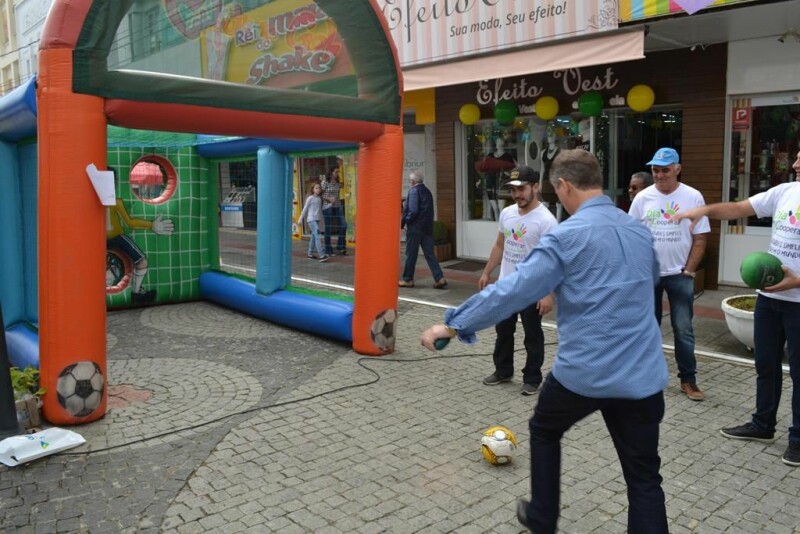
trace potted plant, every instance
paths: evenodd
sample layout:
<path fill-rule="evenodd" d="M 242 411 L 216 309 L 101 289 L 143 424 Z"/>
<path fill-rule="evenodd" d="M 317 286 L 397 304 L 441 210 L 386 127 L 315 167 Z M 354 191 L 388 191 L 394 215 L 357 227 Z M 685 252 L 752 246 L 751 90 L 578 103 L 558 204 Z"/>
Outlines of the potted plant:
<path fill-rule="evenodd" d="M 39 386 L 39 370 L 31 365 L 23 369 L 15 367 L 11 367 L 10 371 L 12 388 L 13 389 L 18 421 L 27 429 L 35 427 L 39 425 L 41 421 L 39 413 L 41 406 L 41 397 L 46 391 Z"/>
<path fill-rule="evenodd" d="M 448 230 L 446 226 L 443 222 L 436 220 L 433 224 L 434 254 L 438 262 L 446 261 L 452 258 L 452 247 L 449 239 Z"/>
<path fill-rule="evenodd" d="M 751 350 L 754 348 L 754 312 L 756 299 L 757 295 L 736 295 L 724 299 L 721 304 L 721 308 L 725 315 L 726 323 L 733 336 Z"/>

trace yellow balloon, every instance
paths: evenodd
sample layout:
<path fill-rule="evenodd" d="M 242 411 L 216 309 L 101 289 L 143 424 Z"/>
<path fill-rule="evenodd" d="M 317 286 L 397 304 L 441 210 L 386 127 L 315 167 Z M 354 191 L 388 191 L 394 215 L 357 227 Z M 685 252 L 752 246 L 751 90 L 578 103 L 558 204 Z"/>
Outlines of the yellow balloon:
<path fill-rule="evenodd" d="M 633 111 L 640 112 L 644 112 L 651 108 L 655 100 L 655 96 L 652 88 L 647 85 L 639 84 L 630 89 L 627 95 L 627 104 Z"/>
<path fill-rule="evenodd" d="M 538 118 L 545 121 L 553 119 L 557 116 L 559 107 L 558 101 L 554 97 L 548 96 L 542 96 L 535 103 L 535 112 Z"/>
<path fill-rule="evenodd" d="M 480 118 L 480 110 L 477 105 L 473 104 L 465 104 L 460 108 L 459 113 L 459 118 L 462 123 L 468 126 L 477 123 Z"/>

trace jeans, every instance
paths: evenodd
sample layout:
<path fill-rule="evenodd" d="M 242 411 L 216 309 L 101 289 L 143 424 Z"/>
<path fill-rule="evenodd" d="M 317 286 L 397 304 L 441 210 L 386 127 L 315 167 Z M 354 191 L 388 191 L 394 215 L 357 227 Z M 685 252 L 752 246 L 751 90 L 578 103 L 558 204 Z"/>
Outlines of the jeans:
<path fill-rule="evenodd" d="M 580 420 L 598 410 L 602 415 L 617 452 L 627 486 L 628 505 L 628 534 L 668 533 L 664 494 L 661 487 L 660 458 L 658 454 L 659 424 L 663 417 L 665 408 L 663 391 L 641 400 L 623 399 L 598 399 L 585 397 L 572 392 L 562 385 L 550 373 L 539 394 L 539 400 L 529 424 L 530 431 L 531 479 L 532 499 L 527 509 L 528 520 L 533 532 L 548 534 L 556 532 L 560 503 L 561 438 L 565 432 Z M 590 451 L 592 444 L 587 442 L 586 449 Z"/>
<path fill-rule="evenodd" d="M 406 238 L 406 257 L 404 269 L 402 277 L 404 281 L 413 281 L 414 277 L 419 248 L 422 247 L 423 253 L 435 281 L 437 282 L 444 277 L 441 267 L 435 257 L 433 249 L 434 243 L 432 234 L 413 230 L 408 228 Z"/>
<path fill-rule="evenodd" d="M 321 238 L 319 225 L 319 221 L 307 221 L 311 232 L 308 249 L 308 255 L 312 256 L 315 246 L 319 257 L 323 257 L 326 253 L 323 248 Z"/>
<path fill-rule="evenodd" d="M 757 298 L 754 316 L 755 366 L 757 375 L 756 382 L 756 410 L 752 417 L 753 424 L 761 430 L 774 431 L 776 426 L 776 418 L 782 391 L 782 360 L 784 352 L 784 346 L 788 341 L 788 349 L 790 376 L 793 385 L 791 402 L 792 412 L 792 425 L 789 429 L 789 442 L 800 443 L 800 303 L 781 300 L 760 295 Z"/>
<path fill-rule="evenodd" d="M 696 383 L 695 338 L 692 325 L 694 296 L 694 279 L 681 274 L 674 275 L 661 277 L 655 288 L 655 313 L 659 325 L 661 324 L 662 314 L 662 295 L 666 292 L 670 308 L 670 318 L 674 336 L 675 358 L 678 369 L 678 376 L 681 382 Z"/>
<path fill-rule="evenodd" d="M 538 385 L 542 382 L 541 368 L 544 360 L 544 336 L 537 304 L 533 304 L 527 308 L 497 323 L 495 328 L 497 336 L 494 349 L 493 358 L 497 376 L 503 378 L 512 376 L 514 372 L 514 337 L 518 314 L 522 319 L 524 334 L 524 344 L 527 356 L 526 364 L 522 371 L 524 383 Z"/>
<path fill-rule="evenodd" d="M 337 242 L 337 249 L 340 253 L 346 250 L 346 234 L 347 224 L 344 215 L 343 207 L 341 206 L 333 206 L 322 210 L 325 222 L 326 229 L 325 234 L 325 250 L 328 255 L 333 253 L 331 236 L 335 232 L 338 237 Z"/>

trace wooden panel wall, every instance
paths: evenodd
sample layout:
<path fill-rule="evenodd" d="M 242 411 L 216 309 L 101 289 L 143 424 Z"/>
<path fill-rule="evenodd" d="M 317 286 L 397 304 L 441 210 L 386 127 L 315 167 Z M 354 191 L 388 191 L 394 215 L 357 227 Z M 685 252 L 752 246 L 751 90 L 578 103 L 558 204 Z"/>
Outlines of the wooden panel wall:
<path fill-rule="evenodd" d="M 600 90 L 606 101 L 616 95 L 624 96 L 631 87 L 644 82 L 655 90 L 657 104 L 676 104 L 681 106 L 683 111 L 682 145 L 679 149 L 683 169 L 681 180 L 702 192 L 708 204 L 721 200 L 723 177 L 725 107 L 725 84 L 727 65 L 727 44 L 723 44 L 693 51 L 687 49 L 649 54 L 642 60 L 579 69 L 584 80 L 608 78 L 608 69 L 613 70 L 612 78 L 618 82 L 613 88 Z M 468 103 L 478 104 L 483 118 L 491 117 L 494 104 L 480 105 L 477 101 L 478 83 L 437 88 L 436 93 L 436 136 L 437 202 L 439 219 L 447 225 L 451 235 L 455 236 L 456 222 L 454 126 L 460 107 Z M 555 78 L 551 72 L 523 77 L 527 86 L 542 87 L 542 94 L 557 97 L 562 114 L 577 97 L 566 94 L 563 85 L 563 77 Z M 712 231 L 705 260 L 705 288 L 716 289 L 719 257 L 719 223 L 712 221 Z M 510 89 L 513 83 L 519 83 L 521 78 L 504 80 L 504 87 Z M 535 101 L 534 97 L 515 102 L 531 106 Z M 491 79 L 491 73 L 487 73 L 487 79 Z"/>

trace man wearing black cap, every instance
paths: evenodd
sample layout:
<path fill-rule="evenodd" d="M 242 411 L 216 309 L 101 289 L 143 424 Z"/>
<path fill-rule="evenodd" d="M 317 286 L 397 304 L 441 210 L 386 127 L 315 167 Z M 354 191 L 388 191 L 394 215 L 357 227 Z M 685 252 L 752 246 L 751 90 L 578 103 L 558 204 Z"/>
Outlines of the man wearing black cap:
<path fill-rule="evenodd" d="M 507 185 L 515 203 L 503 209 L 499 217 L 499 233 L 479 282 L 479 289 L 483 289 L 489 284 L 491 272 L 500 264 L 499 278 L 510 275 L 538 244 L 541 237 L 558 224 L 555 218 L 538 200 L 539 186 L 539 173 L 526 166 L 518 166 L 512 170 Z M 512 380 L 514 372 L 514 337 L 518 314 L 521 318 L 525 335 L 524 342 L 527 355 L 526 364 L 523 370 L 522 395 L 533 395 L 543 380 L 541 370 L 544 358 L 544 336 L 541 324 L 541 316 L 552 310 L 553 298 L 551 294 L 518 313 L 512 315 L 495 325 L 497 337 L 493 356 L 495 371 L 482 380 L 485 385 L 495 385 Z"/>

